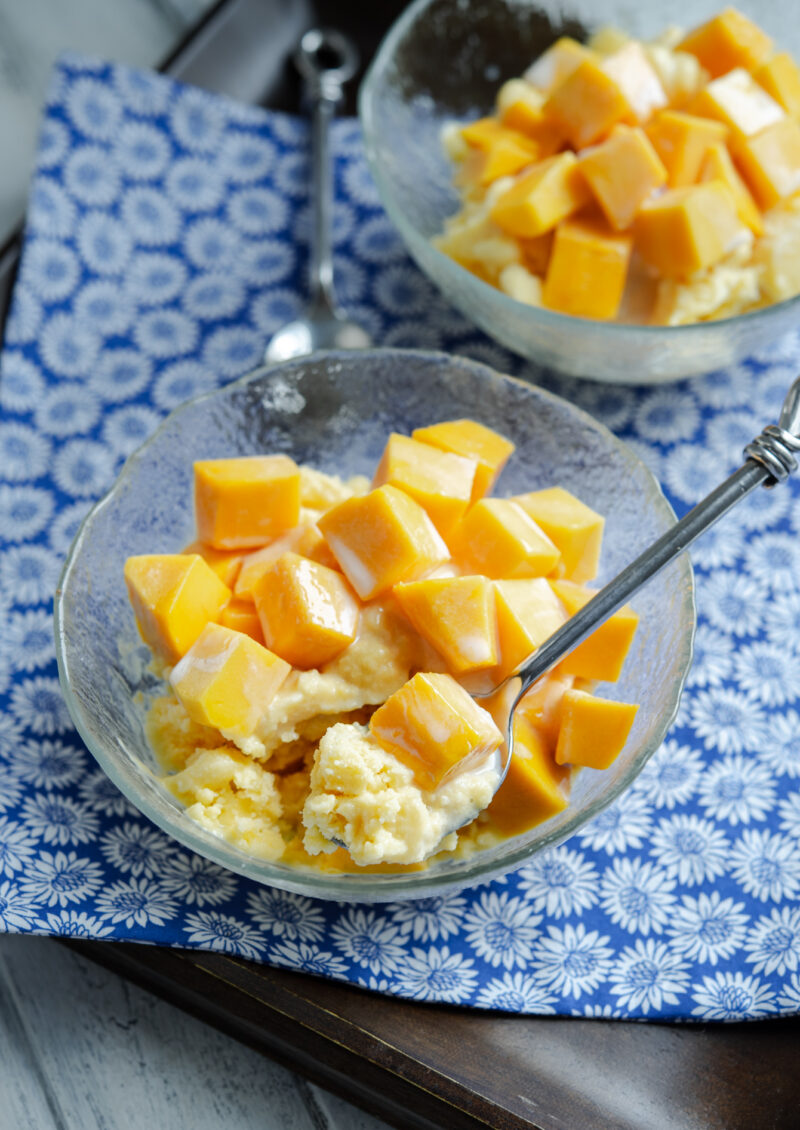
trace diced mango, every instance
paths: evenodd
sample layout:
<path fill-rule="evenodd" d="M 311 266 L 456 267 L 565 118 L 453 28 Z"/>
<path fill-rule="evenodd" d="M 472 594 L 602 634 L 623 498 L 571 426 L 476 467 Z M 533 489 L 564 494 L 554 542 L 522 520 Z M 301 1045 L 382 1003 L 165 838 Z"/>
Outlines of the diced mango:
<path fill-rule="evenodd" d="M 794 119 L 787 116 L 753 136 L 737 141 L 733 153 L 736 162 L 760 207 L 765 210 L 774 206 L 781 200 L 794 194 L 800 187 L 800 127 Z"/>
<path fill-rule="evenodd" d="M 173 555 L 142 555 L 127 558 L 124 570 L 125 580 L 141 636 L 150 648 L 168 664 L 173 664 L 188 651 L 208 622 L 217 620 L 231 597 L 231 592 L 201 556 L 177 554 Z"/>
<path fill-rule="evenodd" d="M 737 68 L 712 81 L 697 94 L 688 107 L 690 113 L 722 122 L 731 132 L 732 136 L 738 138 L 751 136 L 782 119 L 785 113 L 782 107 L 758 84 L 750 73 L 742 68 Z"/>
<path fill-rule="evenodd" d="M 449 559 L 449 551 L 424 509 L 404 492 L 388 484 L 371 491 L 365 496 L 349 499 L 327 512 L 319 521 L 318 525 L 347 578 L 363 601 L 385 592 L 400 581 L 418 579 Z"/>
<path fill-rule="evenodd" d="M 502 743 L 504 738 L 490 716 L 449 674 L 417 673 L 372 714 L 369 725 L 370 732 L 375 740 L 413 770 L 417 782 L 422 789 L 432 790 L 457 773 L 469 771 L 480 766 Z"/>
<path fill-rule="evenodd" d="M 545 98 L 544 94 L 524 79 L 513 79 L 508 81 L 501 87 L 497 97 L 497 112 L 503 126 L 516 130 L 524 134 L 535 142 L 537 158 L 541 159 L 553 155 L 563 147 L 565 141 L 564 132 L 543 114 Z"/>
<path fill-rule="evenodd" d="M 388 483 L 402 490 L 420 504 L 427 513 L 439 532 L 446 537 L 464 514 L 470 502 L 477 465 L 475 460 L 441 450 L 418 440 L 392 432 L 374 476 L 372 487 L 376 488 Z"/>
<path fill-rule="evenodd" d="M 219 622 L 224 626 L 247 635 L 263 645 L 264 641 L 263 633 L 258 613 L 253 602 L 249 600 L 238 600 L 234 599 L 226 607 L 221 614 Z"/>
<path fill-rule="evenodd" d="M 497 667 L 491 672 L 496 682 L 515 672 L 534 651 L 565 622 L 567 618 L 560 602 L 544 577 L 521 580 L 505 580 L 495 582 L 495 592 L 500 660 Z"/>
<path fill-rule="evenodd" d="M 737 170 L 727 148 L 723 143 L 717 142 L 708 147 L 698 178 L 701 183 L 714 180 L 722 181 L 732 193 L 737 214 L 740 220 L 757 236 L 763 234 L 763 224 L 760 212 L 747 186 Z"/>
<path fill-rule="evenodd" d="M 522 698 L 517 707 L 516 715 L 525 717 L 544 737 L 554 751 L 557 742 L 561 721 L 564 694 L 573 686 L 575 679 L 559 669 L 539 679 Z"/>
<path fill-rule="evenodd" d="M 441 450 L 450 452 L 477 461 L 472 497 L 473 502 L 490 492 L 509 458 L 515 449 L 515 445 L 497 432 L 473 420 L 463 419 L 444 422 L 413 430 L 412 438 Z"/>
<path fill-rule="evenodd" d="M 639 617 L 629 605 L 625 605 L 610 617 L 560 662 L 559 668 L 563 673 L 592 680 L 614 682 L 619 678 L 639 622 Z M 567 614 L 571 617 L 597 593 L 567 580 L 551 580 L 551 586 L 566 608 Z"/>
<path fill-rule="evenodd" d="M 588 202 L 590 196 L 588 188 L 579 170 L 575 155 L 569 151 L 538 162 L 519 176 L 511 186 L 497 198 L 490 210 L 491 219 L 504 231 L 514 236 L 528 238 L 538 236 L 554 227 L 564 218 L 570 215 Z"/>
<path fill-rule="evenodd" d="M 710 181 L 703 184 L 669 190 L 658 198 L 643 205 L 636 217 L 633 229 L 637 248 L 643 259 L 667 278 L 684 278 L 717 262 L 732 250 L 741 237 L 744 230 L 737 214 L 733 195 L 721 181 Z"/>
<path fill-rule="evenodd" d="M 602 138 L 619 122 L 636 123 L 636 117 L 627 99 L 617 83 L 606 71 L 602 62 L 586 59 L 564 80 L 552 90 L 543 110 L 545 116 L 562 128 L 565 135 L 575 149 L 580 149 Z"/>
<path fill-rule="evenodd" d="M 482 160 L 475 165 L 474 169 L 462 173 L 462 177 L 471 176 L 484 186 L 502 177 L 512 175 L 540 158 L 540 148 L 537 142 L 525 134 L 500 123 L 490 116 L 469 124 L 462 129 L 462 136 L 467 143 L 482 154 Z"/>
<path fill-rule="evenodd" d="M 228 588 L 233 588 L 240 570 L 244 554 L 238 551 L 231 551 L 217 550 L 200 541 L 196 540 L 182 550 L 183 554 L 188 555 L 199 554 Z"/>
<path fill-rule="evenodd" d="M 484 576 L 464 576 L 460 577 L 427 579 L 395 585 L 393 591 L 403 611 L 415 628 L 444 658 L 451 673 L 460 674 L 493 666 L 498 662 L 495 598 L 491 582 Z"/>
<path fill-rule="evenodd" d="M 629 228 L 640 205 L 658 188 L 666 182 L 667 171 L 647 136 L 641 129 L 630 129 L 621 126 L 604 142 L 583 152 L 578 159 L 579 168 L 613 228 L 619 231 Z"/>
<path fill-rule="evenodd" d="M 300 472 L 294 461 L 283 454 L 201 461 L 194 464 L 196 522 L 200 540 L 218 549 L 237 549 L 262 545 L 298 523 L 300 502 Z"/>
<path fill-rule="evenodd" d="M 608 768 L 624 748 L 638 709 L 637 705 L 602 699 L 584 691 L 572 689 L 564 694 L 562 720 L 556 752 L 556 762 L 561 765 L 584 766 L 600 770 Z"/>
<path fill-rule="evenodd" d="M 514 501 L 529 515 L 559 549 L 565 576 L 573 581 L 582 582 L 593 579 L 597 573 L 602 541 L 605 519 L 565 489 L 560 487 L 554 487 L 514 497 Z"/>
<path fill-rule="evenodd" d="M 569 786 L 569 770 L 557 764 L 549 744 L 541 732 L 524 717 L 516 716 L 515 720 L 513 753 L 506 777 L 486 810 L 493 826 L 506 835 L 511 836 L 520 834 L 555 815 L 567 807 Z"/>
<path fill-rule="evenodd" d="M 629 41 L 604 58 L 601 68 L 616 84 L 621 91 L 637 122 L 643 123 L 649 120 L 653 113 L 667 105 L 668 98 L 657 73 L 653 67 L 641 43 L 633 41 Z"/>
<path fill-rule="evenodd" d="M 567 36 L 558 39 L 530 65 L 523 75 L 524 80 L 542 92 L 547 93 L 564 81 L 584 60 L 592 60 L 596 57 L 588 47 Z"/>
<path fill-rule="evenodd" d="M 623 295 L 632 246 L 632 237 L 612 231 L 604 221 L 587 218 L 565 220 L 558 227 L 543 289 L 542 300 L 544 306 L 560 312 L 582 317 L 606 320 L 616 316 Z"/>
<path fill-rule="evenodd" d="M 714 79 L 737 67 L 753 70 L 762 62 L 771 51 L 772 41 L 758 26 L 733 7 L 729 7 L 686 35 L 677 46 L 679 50 L 694 55 Z"/>
<path fill-rule="evenodd" d="M 667 170 L 668 182 L 671 187 L 680 187 L 696 183 L 703 160 L 710 145 L 716 142 L 724 142 L 728 134 L 728 128 L 721 122 L 675 110 L 663 110 L 646 127 L 646 133 Z"/>
<path fill-rule="evenodd" d="M 218 729 L 227 737 L 244 739 L 253 735 L 263 711 L 290 673 L 291 665 L 245 634 L 217 624 L 207 624 L 193 645 L 172 671 L 170 681 L 177 696 L 193 721 Z"/>
<path fill-rule="evenodd" d="M 253 600 L 255 591 L 261 578 L 284 553 L 293 552 L 332 568 L 336 568 L 337 564 L 318 527 L 313 523 L 302 523 L 260 549 L 243 556 L 241 568 L 234 589 L 235 596 L 240 600 Z"/>
<path fill-rule="evenodd" d="M 450 544 L 454 560 L 468 570 L 493 578 L 535 577 L 547 575 L 558 565 L 560 555 L 557 547 L 526 513 L 515 503 L 507 499 L 484 498 L 474 504 L 451 535 Z"/>
<path fill-rule="evenodd" d="M 319 668 L 344 650 L 355 638 L 359 620 L 359 604 L 349 586 L 340 573 L 289 551 L 283 554 L 261 578 L 255 589 L 254 598 L 266 645 L 296 668 Z"/>
<path fill-rule="evenodd" d="M 780 52 L 773 55 L 760 65 L 754 73 L 754 77 L 759 84 L 787 113 L 796 118 L 800 116 L 800 68 L 788 52 Z"/>

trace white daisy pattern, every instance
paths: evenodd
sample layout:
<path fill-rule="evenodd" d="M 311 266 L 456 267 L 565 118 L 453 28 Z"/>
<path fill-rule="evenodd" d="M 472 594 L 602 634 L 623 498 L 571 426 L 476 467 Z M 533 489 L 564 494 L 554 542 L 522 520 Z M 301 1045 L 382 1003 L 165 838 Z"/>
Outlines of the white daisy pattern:
<path fill-rule="evenodd" d="M 258 364 L 270 334 L 305 305 L 309 206 L 308 130 L 304 122 L 179 86 L 164 77 L 68 55 L 58 62 L 41 132 L 23 250 L 0 363 L 0 929 L 210 948 L 415 999 L 519 1013 L 716 1021 L 800 1012 L 800 666 L 800 476 L 771 491 L 756 491 L 693 547 L 699 620 L 692 667 L 674 728 L 629 788 L 566 842 L 532 857 L 520 870 L 469 890 L 380 905 L 337 904 L 258 885 L 189 852 L 146 821 L 94 762 L 73 729 L 56 676 L 51 603 L 63 560 L 86 512 L 107 488 L 122 462 L 173 408 Z M 443 349 L 484 362 L 565 395 L 616 432 L 663 481 L 668 500 L 681 515 L 736 464 L 742 444 L 775 415 L 800 359 L 800 335 L 695 381 L 649 389 L 603 386 L 532 369 L 456 313 L 410 260 L 369 179 L 358 123 L 343 118 L 333 128 L 337 294 L 341 306 L 382 344 Z"/>

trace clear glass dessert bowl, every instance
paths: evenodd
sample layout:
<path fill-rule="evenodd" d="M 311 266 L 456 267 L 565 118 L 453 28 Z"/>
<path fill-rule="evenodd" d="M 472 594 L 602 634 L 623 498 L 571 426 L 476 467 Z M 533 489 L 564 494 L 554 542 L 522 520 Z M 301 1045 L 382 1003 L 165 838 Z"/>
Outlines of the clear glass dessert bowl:
<path fill-rule="evenodd" d="M 600 424 L 568 402 L 467 359 L 418 351 L 378 349 L 359 352 L 324 353 L 261 370 L 176 409 L 146 444 L 130 457 L 112 490 L 88 515 L 71 548 L 55 598 L 55 621 L 59 674 L 71 715 L 89 749 L 112 780 L 145 815 L 187 847 L 253 880 L 317 897 L 361 902 L 419 897 L 475 883 L 519 865 L 544 848 L 568 837 L 629 785 L 662 740 L 676 712 L 691 658 L 695 619 L 692 571 L 686 555 L 659 575 L 634 601 L 642 620 L 620 681 L 609 688 L 615 698 L 642 704 L 628 744 L 611 770 L 578 773 L 567 809 L 521 836 L 469 857 L 437 860 L 421 871 L 326 873 L 253 858 L 194 822 L 158 778 L 161 772 L 144 734 L 148 696 L 159 683 L 148 668 L 150 655 L 139 638 L 123 579 L 124 560 L 131 554 L 178 551 L 193 539 L 192 470 L 193 460 L 283 451 L 298 461 L 338 475 L 372 473 L 389 433 L 468 415 L 512 438 L 517 448 L 499 483 L 497 494 L 514 494 L 560 483 L 607 517 L 600 582 L 608 579 L 672 524 L 674 516 L 657 483 L 637 456 Z"/>
<path fill-rule="evenodd" d="M 627 325 L 574 317 L 519 303 L 471 273 L 431 245 L 431 238 L 441 232 L 445 218 L 458 210 L 460 199 L 452 184 L 453 166 L 442 150 L 440 132 L 444 122 L 478 117 L 490 112 L 500 83 L 523 73 L 530 63 L 561 34 L 582 40 L 602 26 L 613 25 L 643 40 L 657 35 L 669 25 L 696 26 L 725 7 L 721 0 L 657 0 L 635 5 L 617 0 L 419 0 L 403 13 L 384 40 L 361 87 L 360 112 L 368 160 L 384 207 L 419 266 L 463 314 L 502 344 L 539 364 L 565 373 L 613 383 L 657 384 L 725 368 L 767 345 L 795 326 L 800 315 L 800 297 L 727 319 L 675 327 Z M 800 58 L 800 21 L 787 20 L 784 0 L 761 0 L 749 13 L 775 39 L 777 47 Z"/>

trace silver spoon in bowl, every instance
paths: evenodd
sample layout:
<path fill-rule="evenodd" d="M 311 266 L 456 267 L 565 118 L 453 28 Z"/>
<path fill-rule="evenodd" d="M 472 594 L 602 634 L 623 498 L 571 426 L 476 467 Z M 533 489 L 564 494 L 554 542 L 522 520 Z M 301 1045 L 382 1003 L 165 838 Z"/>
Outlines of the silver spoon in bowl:
<path fill-rule="evenodd" d="M 337 309 L 333 283 L 333 265 L 331 232 L 333 192 L 329 146 L 329 126 L 342 96 L 343 87 L 358 70 L 358 54 L 354 44 L 348 38 L 333 30 L 312 29 L 304 34 L 294 55 L 294 63 L 303 78 L 306 96 L 311 106 L 312 128 L 312 183 L 313 225 L 310 273 L 310 299 L 304 315 L 279 329 L 268 344 L 264 358 L 267 363 L 278 362 L 324 349 L 359 349 L 371 346 L 370 337 L 362 327 L 346 319 Z"/>

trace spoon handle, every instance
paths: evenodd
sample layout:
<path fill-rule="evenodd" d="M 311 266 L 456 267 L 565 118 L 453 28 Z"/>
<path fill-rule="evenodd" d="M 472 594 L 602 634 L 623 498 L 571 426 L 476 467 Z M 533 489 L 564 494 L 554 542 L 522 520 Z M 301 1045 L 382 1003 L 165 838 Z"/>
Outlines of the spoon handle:
<path fill-rule="evenodd" d="M 795 453 L 800 452 L 800 377 L 793 384 L 785 400 L 778 425 L 769 425 L 745 450 L 745 463 L 624 569 L 547 640 L 517 673 L 521 686 L 516 696 L 516 702 L 537 681 L 624 604 L 629 597 L 686 549 L 703 533 L 735 505 L 760 485 L 771 487 L 784 480 L 798 467 Z"/>

